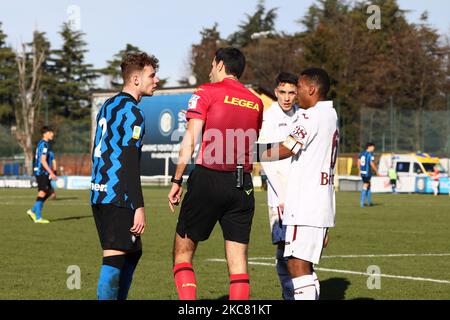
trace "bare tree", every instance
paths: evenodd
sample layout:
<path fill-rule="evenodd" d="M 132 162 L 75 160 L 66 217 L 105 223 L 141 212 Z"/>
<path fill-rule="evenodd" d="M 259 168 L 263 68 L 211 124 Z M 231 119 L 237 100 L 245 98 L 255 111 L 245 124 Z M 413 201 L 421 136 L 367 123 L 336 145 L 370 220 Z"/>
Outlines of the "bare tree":
<path fill-rule="evenodd" d="M 34 133 L 36 116 L 38 109 L 41 104 L 43 95 L 41 89 L 42 68 L 45 58 L 45 51 L 39 50 L 34 41 L 31 45 L 32 52 L 30 59 L 28 57 L 26 44 L 22 44 L 22 52 L 17 54 L 16 59 L 18 70 L 18 79 L 19 93 L 18 102 L 14 107 L 16 122 L 16 126 L 14 132 L 19 143 L 24 152 L 26 173 L 32 175 L 33 147 L 33 143 L 32 139 Z"/>

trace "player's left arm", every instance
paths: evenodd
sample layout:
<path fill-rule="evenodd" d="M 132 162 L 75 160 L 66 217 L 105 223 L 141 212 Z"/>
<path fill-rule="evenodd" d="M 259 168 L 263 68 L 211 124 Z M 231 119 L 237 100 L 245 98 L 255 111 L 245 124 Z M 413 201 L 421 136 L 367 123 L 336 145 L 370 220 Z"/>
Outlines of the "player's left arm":
<path fill-rule="evenodd" d="M 48 153 L 49 153 L 47 144 L 45 145 L 43 149 L 42 154 L 40 160 L 43 167 L 49 174 L 50 178 L 53 180 L 57 180 L 57 178 L 55 174 L 51 168 L 47 161 Z"/>
<path fill-rule="evenodd" d="M 281 143 L 278 143 L 270 144 L 267 150 L 263 151 L 260 156 L 259 160 L 262 162 L 276 161 L 285 159 L 297 154 L 300 149 L 296 152 L 292 149 L 285 145 L 285 142 Z"/>
<path fill-rule="evenodd" d="M 379 176 L 379 174 L 375 164 L 373 160 L 371 160 L 370 165 L 375 174 L 375 175 Z"/>
<path fill-rule="evenodd" d="M 317 125 L 312 117 L 310 117 L 297 125 L 284 142 L 275 144 L 270 146 L 266 151 L 262 152 L 261 157 L 261 161 L 272 161 L 281 160 L 297 155 L 300 151 L 305 149 L 309 144 L 317 132 Z"/>
<path fill-rule="evenodd" d="M 144 203 L 141 185 L 140 172 L 140 166 L 141 148 L 145 131 L 144 117 L 143 112 L 136 107 L 132 107 L 130 112 L 125 115 L 124 131 L 125 131 L 122 141 L 124 160 L 123 164 L 127 187 L 127 194 L 135 210 L 134 222 L 133 227 L 129 230 L 133 233 L 139 235 L 144 233 L 146 223 L 145 222 L 145 216 Z"/>

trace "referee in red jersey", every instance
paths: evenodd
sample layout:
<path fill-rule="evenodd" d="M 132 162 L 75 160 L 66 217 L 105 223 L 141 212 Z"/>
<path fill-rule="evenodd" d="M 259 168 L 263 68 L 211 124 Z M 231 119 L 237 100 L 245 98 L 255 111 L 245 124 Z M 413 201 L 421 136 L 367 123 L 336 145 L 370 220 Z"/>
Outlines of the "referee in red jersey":
<path fill-rule="evenodd" d="M 248 300 L 250 293 L 249 278 L 247 268 L 247 251 L 254 210 L 254 194 L 251 174 L 253 158 L 253 145 L 257 141 L 262 122 L 263 102 L 238 81 L 245 68 L 245 57 L 238 49 L 229 47 L 218 49 L 212 62 L 212 68 L 209 76 L 212 83 L 200 86 L 190 99 L 187 114 L 188 125 L 182 143 L 175 175 L 172 178 L 172 187 L 168 196 L 170 209 L 174 211 L 173 205 L 178 205 L 182 195 L 182 177 L 186 167 L 192 157 L 196 144 L 202 142 L 196 164 L 187 181 L 188 190 L 183 200 L 176 229 L 173 252 L 174 260 L 174 276 L 179 298 L 183 300 L 192 300 L 196 298 L 196 282 L 193 267 L 193 257 L 199 241 L 203 241 L 208 239 L 216 223 L 219 222 L 222 229 L 230 279 L 229 295 L 231 300 Z"/>

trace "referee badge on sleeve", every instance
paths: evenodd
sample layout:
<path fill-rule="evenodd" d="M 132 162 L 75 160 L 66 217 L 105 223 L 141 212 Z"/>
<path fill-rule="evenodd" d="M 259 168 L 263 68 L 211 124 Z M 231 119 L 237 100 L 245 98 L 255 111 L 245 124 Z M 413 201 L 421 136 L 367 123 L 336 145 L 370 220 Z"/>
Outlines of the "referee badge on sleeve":
<path fill-rule="evenodd" d="M 133 133 L 132 138 L 138 140 L 140 137 L 141 131 L 141 127 L 139 126 L 134 126 L 133 131 Z"/>

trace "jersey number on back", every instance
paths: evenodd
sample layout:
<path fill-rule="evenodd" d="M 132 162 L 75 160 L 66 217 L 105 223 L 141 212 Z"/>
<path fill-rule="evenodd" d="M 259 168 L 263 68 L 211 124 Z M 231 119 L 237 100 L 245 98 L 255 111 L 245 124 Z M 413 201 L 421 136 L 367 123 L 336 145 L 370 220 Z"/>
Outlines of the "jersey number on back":
<path fill-rule="evenodd" d="M 366 157 L 364 156 L 363 155 L 360 159 L 361 166 L 365 166 L 366 162 Z"/>
<path fill-rule="evenodd" d="M 99 120 L 98 125 L 102 129 L 102 133 L 99 142 L 94 151 L 94 157 L 101 157 L 101 147 L 103 139 L 104 136 L 107 130 L 107 122 L 106 118 L 103 118 Z"/>
<path fill-rule="evenodd" d="M 331 169 L 334 169 L 336 163 L 338 150 L 339 140 L 339 132 L 340 131 L 336 130 L 333 136 L 332 145 L 331 161 L 330 166 Z"/>

